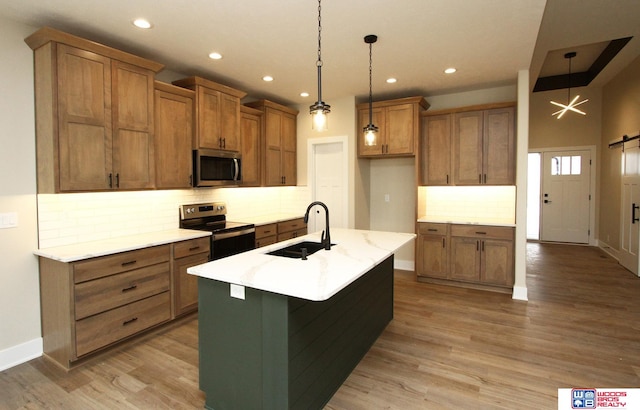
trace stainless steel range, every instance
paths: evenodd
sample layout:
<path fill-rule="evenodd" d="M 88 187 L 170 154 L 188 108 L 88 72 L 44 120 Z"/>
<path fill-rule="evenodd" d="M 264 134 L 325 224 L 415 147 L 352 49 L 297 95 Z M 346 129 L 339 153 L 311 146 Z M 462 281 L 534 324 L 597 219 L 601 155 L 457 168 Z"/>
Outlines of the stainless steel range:
<path fill-rule="evenodd" d="M 180 228 L 207 231 L 212 232 L 211 241 L 211 245 L 210 260 L 215 260 L 250 250 L 255 248 L 255 228 L 254 224 L 247 223 L 226 221 L 227 208 L 225 202 L 213 202 L 206 203 L 183 205 L 180 208 Z"/>

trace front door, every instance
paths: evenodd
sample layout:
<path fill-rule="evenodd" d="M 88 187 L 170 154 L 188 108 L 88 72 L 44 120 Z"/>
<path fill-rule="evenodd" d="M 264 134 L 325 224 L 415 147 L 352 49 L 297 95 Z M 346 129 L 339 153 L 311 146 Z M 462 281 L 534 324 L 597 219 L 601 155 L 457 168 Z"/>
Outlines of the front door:
<path fill-rule="evenodd" d="M 623 167 L 622 183 L 621 220 L 621 243 L 619 255 L 619 263 L 638 276 L 639 270 L 639 259 L 638 255 L 639 251 L 640 231 L 640 147 L 638 147 L 638 141 L 634 141 L 625 143 L 622 157 Z"/>
<path fill-rule="evenodd" d="M 591 194 L 590 190 L 591 168 L 590 151 L 586 150 L 571 151 L 544 152 L 543 159 L 541 207 L 541 240 L 545 241 L 579 243 L 589 243 L 590 229 L 590 204 Z"/>

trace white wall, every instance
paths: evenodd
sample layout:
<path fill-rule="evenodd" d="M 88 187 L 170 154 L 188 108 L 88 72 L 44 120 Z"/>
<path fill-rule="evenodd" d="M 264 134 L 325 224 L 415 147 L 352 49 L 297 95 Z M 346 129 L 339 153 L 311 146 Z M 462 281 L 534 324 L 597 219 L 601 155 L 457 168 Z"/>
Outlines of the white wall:
<path fill-rule="evenodd" d="M 0 17 L 0 76 L 3 80 L 0 85 L 0 213 L 16 212 L 18 217 L 18 227 L 0 230 L 0 370 L 40 355 L 42 350 L 40 323 L 39 286 L 37 258 L 31 253 L 37 246 L 34 104 L 33 99 L 33 53 L 23 40 L 36 29 Z"/>

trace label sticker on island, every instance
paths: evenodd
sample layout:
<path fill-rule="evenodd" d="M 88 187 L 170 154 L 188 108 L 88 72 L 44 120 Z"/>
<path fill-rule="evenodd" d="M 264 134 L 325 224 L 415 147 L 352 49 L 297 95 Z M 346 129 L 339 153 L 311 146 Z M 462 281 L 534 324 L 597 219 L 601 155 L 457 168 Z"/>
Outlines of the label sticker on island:
<path fill-rule="evenodd" d="M 240 285 L 232 284 L 230 284 L 230 295 L 231 297 L 243 300 L 245 299 L 245 287 Z"/>

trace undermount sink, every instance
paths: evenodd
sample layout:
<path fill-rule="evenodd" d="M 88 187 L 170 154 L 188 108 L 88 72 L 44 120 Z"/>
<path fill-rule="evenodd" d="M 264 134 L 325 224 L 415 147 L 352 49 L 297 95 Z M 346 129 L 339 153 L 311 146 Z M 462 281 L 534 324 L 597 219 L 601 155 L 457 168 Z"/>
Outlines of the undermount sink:
<path fill-rule="evenodd" d="M 324 248 L 323 244 L 318 242 L 304 241 L 298 243 L 287 246 L 283 248 L 272 251 L 267 253 L 269 255 L 279 256 L 293 258 L 302 259 L 306 259 L 306 256 L 310 255 Z M 333 246 L 334 244 L 330 244 Z"/>

